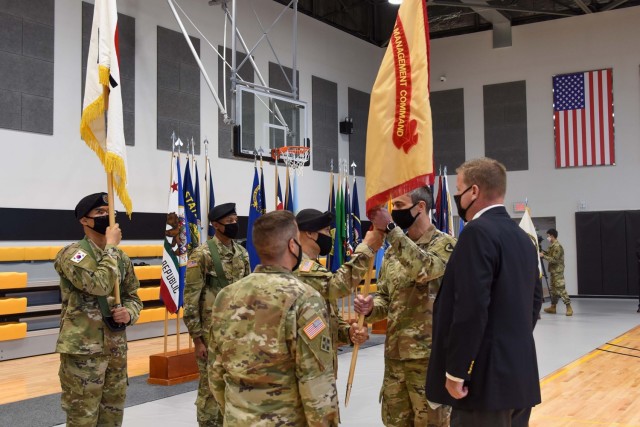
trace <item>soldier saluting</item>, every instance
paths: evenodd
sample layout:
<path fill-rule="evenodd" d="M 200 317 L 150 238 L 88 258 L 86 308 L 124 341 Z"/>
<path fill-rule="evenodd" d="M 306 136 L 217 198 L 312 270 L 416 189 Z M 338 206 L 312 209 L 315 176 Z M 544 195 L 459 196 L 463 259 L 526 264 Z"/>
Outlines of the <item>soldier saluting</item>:
<path fill-rule="evenodd" d="M 120 426 L 122 422 L 127 383 L 127 339 L 124 326 L 135 323 L 143 306 L 136 292 L 139 286 L 130 258 L 117 247 L 121 240 L 122 234 L 118 224 L 109 226 L 107 193 L 95 193 L 83 198 L 75 208 L 75 217 L 83 226 L 85 238 L 62 249 L 57 255 L 54 266 L 59 275 L 62 300 L 60 331 L 56 347 L 61 359 L 59 374 L 62 391 L 62 408 L 67 413 L 67 426 L 90 425 Z M 118 283 L 122 307 L 113 306 L 111 295 Z"/>

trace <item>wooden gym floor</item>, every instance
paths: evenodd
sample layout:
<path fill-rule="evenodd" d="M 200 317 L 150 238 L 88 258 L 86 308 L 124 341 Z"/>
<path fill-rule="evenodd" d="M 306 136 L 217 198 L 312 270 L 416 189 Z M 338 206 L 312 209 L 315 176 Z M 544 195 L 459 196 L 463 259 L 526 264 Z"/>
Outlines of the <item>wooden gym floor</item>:
<path fill-rule="evenodd" d="M 533 409 L 530 426 L 535 427 L 581 427 L 585 426 L 640 427 L 640 314 L 634 313 L 638 301 L 579 300 L 574 303 L 576 314 L 571 318 L 566 318 L 563 313 L 554 316 L 544 314 L 535 332 L 541 376 L 542 404 Z M 0 391 L 0 405 L 53 393 L 60 391 L 57 375 L 59 356 L 55 354 L 0 362 L 0 377 L 4 381 Z M 350 408 L 341 407 L 342 426 L 382 426 L 379 420 L 378 393 L 383 369 L 382 345 L 361 350 Z M 148 355 L 163 351 L 162 338 L 129 342 L 129 377 L 148 374 Z M 338 392 L 342 402 L 350 354 L 340 355 L 340 370 L 338 382 Z M 194 392 L 179 400 L 167 401 L 167 405 L 183 404 L 195 423 Z M 127 422 L 128 414 L 138 416 L 149 403 L 125 410 L 125 425 L 135 425 Z M 181 334 L 181 349 L 188 346 L 188 334 Z M 169 339 L 169 350 L 175 349 L 177 339 L 173 335 Z M 170 421 L 165 414 L 157 414 L 166 422 Z M 570 349 L 581 352 L 573 355 Z"/>

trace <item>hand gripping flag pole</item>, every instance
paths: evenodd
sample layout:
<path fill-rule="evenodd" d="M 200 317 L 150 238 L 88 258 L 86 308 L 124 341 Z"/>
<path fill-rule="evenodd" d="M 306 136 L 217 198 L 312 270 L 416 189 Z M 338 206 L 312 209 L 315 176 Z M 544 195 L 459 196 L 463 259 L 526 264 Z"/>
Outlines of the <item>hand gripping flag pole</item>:
<path fill-rule="evenodd" d="M 349 402 L 355 370 L 356 365 L 358 356 L 359 344 L 354 344 L 351 361 L 349 373 L 346 390 L 345 407 L 347 407 Z M 365 281 L 362 293 L 364 297 L 368 296 L 370 288 L 371 280 L 371 274 L 373 267 L 374 258 L 371 258 L 369 262 L 367 273 L 365 277 Z M 359 314 L 358 319 L 358 328 L 362 328 L 364 323 L 365 314 Z"/>

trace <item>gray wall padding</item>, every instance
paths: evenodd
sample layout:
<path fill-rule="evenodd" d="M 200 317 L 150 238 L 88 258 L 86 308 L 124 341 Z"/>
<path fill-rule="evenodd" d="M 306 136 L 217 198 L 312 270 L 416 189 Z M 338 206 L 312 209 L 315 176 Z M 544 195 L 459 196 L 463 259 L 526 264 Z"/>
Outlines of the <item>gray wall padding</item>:
<path fill-rule="evenodd" d="M 54 0 L 34 0 L 30 1 L 0 1 L 0 128 L 53 135 L 54 29 L 55 8 Z"/>
<path fill-rule="evenodd" d="M 483 86 L 485 152 L 486 156 L 501 161 L 509 171 L 528 170 L 527 108 L 526 103 L 526 81 L 510 82 Z"/>
<path fill-rule="evenodd" d="M 352 88 L 348 88 L 348 106 L 349 116 L 353 121 L 353 133 L 349 137 L 349 164 L 356 163 L 356 175 L 364 177 L 365 169 L 366 137 L 368 121 L 370 98 L 370 94 Z M 353 169 L 349 167 L 350 175 Z"/>
<path fill-rule="evenodd" d="M 334 171 L 337 171 L 339 154 L 338 141 L 338 111 L 337 100 L 338 92 L 337 83 L 314 76 L 312 76 L 312 112 L 313 116 L 312 135 L 312 150 L 311 154 L 313 162 L 313 169 L 319 171 L 330 172 L 331 160 L 334 159 Z"/>
<path fill-rule="evenodd" d="M 253 142 L 255 139 L 255 97 L 250 94 L 245 93 L 242 100 L 243 104 L 242 119 L 242 138 L 244 148 L 253 150 Z M 222 114 L 218 114 L 218 157 L 223 158 L 234 159 L 233 150 L 232 132 L 233 126 L 225 123 Z M 241 78 L 247 82 L 254 82 L 254 71 L 251 64 L 248 60 L 239 68 L 238 73 Z M 227 67 L 226 74 L 226 94 L 228 114 L 232 116 L 231 107 L 235 108 L 235 104 L 232 101 L 230 71 Z M 225 89 L 223 82 L 224 62 L 222 58 L 218 57 L 218 92 L 222 102 Z M 236 57 L 237 65 L 241 64 L 246 57 L 246 54 L 238 52 Z M 225 54 L 226 60 L 230 65 L 232 60 L 231 49 L 227 48 Z M 224 52 L 224 46 L 218 45 L 218 52 Z"/>
<path fill-rule="evenodd" d="M 433 147 L 434 163 L 437 174 L 440 167 L 447 167 L 448 174 L 455 174 L 455 169 L 465 161 L 464 97 L 464 89 L 453 89 L 444 91 L 432 92 L 430 96 L 432 113 L 433 127 Z"/>
<path fill-rule="evenodd" d="M 195 145 L 195 153 L 200 154 L 200 71 L 189 47 L 186 42 L 182 33 L 158 26 L 157 31 L 157 128 L 157 149 L 172 151 L 172 141 L 171 136 L 173 131 L 185 144 L 193 138 Z M 192 43 L 199 55 L 200 51 L 200 42 L 198 38 L 190 37 Z"/>

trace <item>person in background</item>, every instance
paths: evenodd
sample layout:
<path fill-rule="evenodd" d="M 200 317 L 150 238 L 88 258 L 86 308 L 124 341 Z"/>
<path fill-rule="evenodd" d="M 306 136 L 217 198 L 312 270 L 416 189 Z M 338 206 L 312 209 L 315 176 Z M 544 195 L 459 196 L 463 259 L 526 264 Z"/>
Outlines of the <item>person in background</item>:
<path fill-rule="evenodd" d="M 558 233 L 556 229 L 552 228 L 547 231 L 547 239 L 550 243 L 549 248 L 545 251 L 540 252 L 540 257 L 549 262 L 549 273 L 551 277 L 551 305 L 543 310 L 545 313 L 556 314 L 556 306 L 559 299 L 561 298 L 566 307 L 566 316 L 573 316 L 573 311 L 570 299 L 565 288 L 564 267 L 564 249 L 557 239 Z"/>

